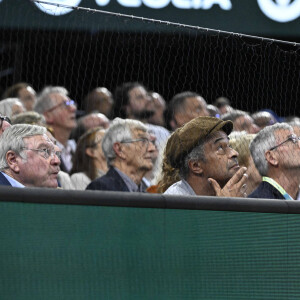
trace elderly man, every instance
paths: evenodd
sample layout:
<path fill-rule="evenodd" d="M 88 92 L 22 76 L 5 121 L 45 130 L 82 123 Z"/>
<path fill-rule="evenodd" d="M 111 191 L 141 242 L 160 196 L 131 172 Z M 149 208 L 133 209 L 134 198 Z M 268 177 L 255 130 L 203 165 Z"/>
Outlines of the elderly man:
<path fill-rule="evenodd" d="M 168 106 L 167 117 L 168 115 L 168 124 L 173 131 L 195 118 L 201 116 L 209 116 L 209 113 L 207 109 L 207 104 L 203 97 L 193 92 L 187 91 L 175 95 L 170 102 Z"/>
<path fill-rule="evenodd" d="M 106 175 L 96 179 L 89 184 L 87 189 L 94 190 L 105 190 L 131 192 L 143 192 L 142 179 L 146 173 L 152 169 L 153 165 L 152 159 L 155 151 L 155 147 L 145 125 L 139 121 L 136 120 L 116 118 L 111 124 L 104 137 L 102 143 L 102 148 L 108 164 L 110 168 Z"/>
<path fill-rule="evenodd" d="M 179 169 L 181 180 L 170 186 L 164 194 L 189 195 L 225 196 L 234 197 L 245 197 L 247 175 L 246 174 L 246 168 L 240 168 L 237 159 L 238 153 L 229 146 L 228 134 L 232 131 L 232 122 L 228 121 L 223 121 L 214 117 L 199 117 L 194 119 L 175 131 L 168 140 L 166 148 L 166 157 L 169 165 L 175 169 Z"/>
<path fill-rule="evenodd" d="M 59 160 L 60 152 L 55 151 L 58 150 L 53 143 L 48 137 L 46 133 L 46 128 L 34 125 L 22 124 L 17 124 L 6 129 L 0 139 L 0 185 L 6 185 L 14 187 L 39 187 L 58 188 L 57 176 L 59 171 L 60 159 Z"/>
<path fill-rule="evenodd" d="M 70 135 L 72 131 L 76 126 L 76 106 L 75 102 L 68 97 L 68 92 L 65 88 L 61 87 L 48 87 L 43 90 L 39 96 L 36 104 L 34 110 L 39 113 L 44 115 L 47 123 L 53 129 L 55 137 L 57 141 L 57 146 L 62 150 L 62 154 L 61 169 L 64 171 L 69 173 L 72 167 L 72 156 L 76 149 L 76 144 L 74 140 L 70 139 Z"/>
<path fill-rule="evenodd" d="M 262 182 L 254 192 L 249 195 L 250 198 L 286 199 L 287 200 L 291 200 L 296 199 L 299 189 L 300 167 L 300 146 L 298 137 L 291 126 L 286 123 L 278 123 L 271 126 L 268 126 L 261 130 L 253 140 L 250 145 L 250 151 L 256 167 L 262 177 Z"/>

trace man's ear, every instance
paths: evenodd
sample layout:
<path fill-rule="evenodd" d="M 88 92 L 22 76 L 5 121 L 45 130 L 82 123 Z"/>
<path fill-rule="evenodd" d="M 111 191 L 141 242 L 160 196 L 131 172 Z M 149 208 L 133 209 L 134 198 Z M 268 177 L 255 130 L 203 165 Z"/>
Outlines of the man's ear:
<path fill-rule="evenodd" d="M 117 142 L 113 144 L 113 149 L 115 152 L 117 157 L 121 158 L 123 161 L 126 157 L 126 155 L 123 150 L 123 144 L 121 143 Z"/>
<path fill-rule="evenodd" d="M 274 151 L 272 151 L 268 150 L 265 154 L 265 159 L 266 157 L 267 162 L 273 166 L 278 166 L 278 163 L 279 161 L 276 155 L 275 153 L 274 155 Z"/>
<path fill-rule="evenodd" d="M 203 174 L 203 170 L 201 161 L 194 161 L 192 160 L 188 162 L 189 170 L 190 168 L 191 172 L 197 175 L 201 175 Z"/>
<path fill-rule="evenodd" d="M 8 150 L 6 154 L 6 160 L 9 167 L 12 170 L 16 173 L 19 173 L 20 169 L 19 166 L 19 162 L 22 158 L 13 151 L 12 150 Z"/>

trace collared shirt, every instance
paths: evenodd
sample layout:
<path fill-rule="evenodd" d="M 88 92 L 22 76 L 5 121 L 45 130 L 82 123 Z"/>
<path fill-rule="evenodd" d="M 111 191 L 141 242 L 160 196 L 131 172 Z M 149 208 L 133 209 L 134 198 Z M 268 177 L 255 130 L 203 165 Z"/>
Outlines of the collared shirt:
<path fill-rule="evenodd" d="M 190 185 L 189 186 L 188 182 L 183 179 L 179 181 L 170 186 L 164 193 L 164 194 L 175 195 L 196 195 L 194 191 Z"/>
<path fill-rule="evenodd" d="M 72 157 L 76 150 L 76 144 L 75 140 L 69 140 L 67 141 L 67 145 L 66 147 L 58 141 L 57 140 L 56 144 L 61 150 L 62 151 L 61 154 L 62 161 L 65 167 L 67 172 L 70 172 L 72 168 L 73 163 L 72 162 Z"/>
<path fill-rule="evenodd" d="M 141 183 L 139 186 L 128 176 L 117 168 L 115 167 L 113 167 L 121 177 L 125 183 L 130 193 L 131 192 L 144 192 Z"/>
<path fill-rule="evenodd" d="M 3 172 L 1 172 L 9 182 L 10 183 L 12 187 L 24 188 L 25 186 L 10 176 Z"/>

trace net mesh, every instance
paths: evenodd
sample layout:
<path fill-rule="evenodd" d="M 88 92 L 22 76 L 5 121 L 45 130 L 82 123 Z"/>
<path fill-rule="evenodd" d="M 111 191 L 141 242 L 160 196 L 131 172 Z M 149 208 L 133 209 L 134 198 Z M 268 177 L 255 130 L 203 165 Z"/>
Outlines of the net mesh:
<path fill-rule="evenodd" d="M 0 83 L 2 91 L 14 83 L 21 81 L 30 82 L 37 91 L 46 85 L 61 85 L 66 87 L 82 107 L 84 97 L 93 87 L 104 86 L 113 91 L 118 84 L 130 81 L 139 81 L 151 90 L 158 92 L 168 101 L 177 93 L 188 90 L 198 92 L 210 103 L 220 96 L 225 96 L 230 99 L 234 107 L 252 112 L 264 108 L 269 108 L 282 115 L 295 115 L 299 97 L 299 44 L 279 42 L 268 39 L 251 37 L 243 35 L 183 25 L 85 9 L 78 9 L 63 17 L 57 16 L 53 25 L 51 17 L 33 18 L 28 9 L 32 2 L 18 2 L 15 12 L 6 12 L 3 23 L 11 25 L 0 32 L 2 44 L 0 63 L 1 76 Z M 89 19 L 94 19 L 98 25 L 88 29 Z M 22 15 L 22 18 L 14 18 L 13 15 Z M 26 22 L 27 28 L 23 26 Z"/>

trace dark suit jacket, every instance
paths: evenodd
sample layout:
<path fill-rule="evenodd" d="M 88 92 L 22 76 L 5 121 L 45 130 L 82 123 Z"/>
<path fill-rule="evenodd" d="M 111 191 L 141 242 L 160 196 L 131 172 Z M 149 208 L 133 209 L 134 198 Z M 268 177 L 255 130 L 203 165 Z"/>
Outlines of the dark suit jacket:
<path fill-rule="evenodd" d="M 264 181 L 260 183 L 260 184 L 255 191 L 251 193 L 248 197 L 249 198 L 254 198 L 273 199 L 281 199 L 285 200 L 285 198 L 283 196 L 277 189 L 267 182 Z"/>
<path fill-rule="evenodd" d="M 11 186 L 11 185 L 4 175 L 0 172 L 0 185 L 2 185 Z"/>
<path fill-rule="evenodd" d="M 94 190 L 113 191 L 120 191 L 129 192 L 129 190 L 127 186 L 121 177 L 115 169 L 111 167 L 107 173 L 107 174 L 101 177 L 96 179 L 89 184 L 86 189 L 89 190 Z"/>

